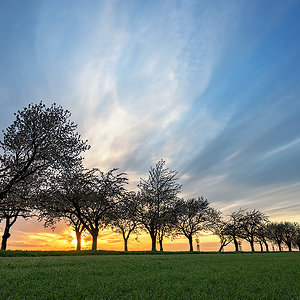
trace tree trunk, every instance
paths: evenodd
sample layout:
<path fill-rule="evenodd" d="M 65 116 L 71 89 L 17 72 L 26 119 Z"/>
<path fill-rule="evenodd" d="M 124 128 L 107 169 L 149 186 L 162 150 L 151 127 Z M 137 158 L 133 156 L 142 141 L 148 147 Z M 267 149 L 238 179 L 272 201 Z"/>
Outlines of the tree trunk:
<path fill-rule="evenodd" d="M 97 245 L 98 231 L 94 231 L 96 232 L 93 232 L 92 237 L 92 250 L 97 250 Z"/>
<path fill-rule="evenodd" d="M 80 251 L 81 249 L 81 239 L 82 231 L 78 230 L 75 229 L 76 235 L 77 244 L 76 251 Z"/>
<path fill-rule="evenodd" d="M 128 250 L 128 238 L 125 238 L 124 236 L 124 251 L 127 252 Z"/>
<path fill-rule="evenodd" d="M 292 251 L 292 247 L 291 242 L 287 242 L 286 244 L 288 247 L 289 251 Z"/>
<path fill-rule="evenodd" d="M 189 238 L 188 236 L 190 249 L 189 251 L 193 251 L 193 240 L 191 235 Z"/>
<path fill-rule="evenodd" d="M 160 251 L 163 252 L 163 239 L 159 239 Z"/>
<path fill-rule="evenodd" d="M 282 251 L 281 244 L 282 243 L 277 242 L 279 249 L 280 253 Z"/>
<path fill-rule="evenodd" d="M 266 249 L 266 251 L 269 252 L 268 244 L 265 240 L 264 242 Z"/>
<path fill-rule="evenodd" d="M 252 253 L 253 252 L 255 252 L 254 246 L 254 242 L 252 241 L 248 242 L 250 243 Z"/>
<path fill-rule="evenodd" d="M 299 249 L 300 252 L 300 243 L 298 244 L 297 245 Z"/>
<path fill-rule="evenodd" d="M 223 242 L 220 246 L 219 250 L 217 251 L 220 252 L 221 252 L 224 246 Z"/>
<path fill-rule="evenodd" d="M 151 251 L 156 251 L 156 235 L 154 233 L 150 233 L 150 235 L 152 242 L 152 247 Z"/>
<path fill-rule="evenodd" d="M 259 242 L 260 246 L 260 251 L 263 252 L 263 244 L 260 240 Z"/>
<path fill-rule="evenodd" d="M 236 239 L 237 238 L 232 239 L 234 240 L 235 250 L 237 253 L 239 251 L 239 247 L 238 242 Z"/>
<path fill-rule="evenodd" d="M 10 219 L 6 218 L 6 223 L 3 236 L 2 235 L 2 239 L 1 250 L 6 250 L 7 246 L 7 242 L 8 238 L 12 235 L 9 232 L 10 227 L 9 220 Z"/>

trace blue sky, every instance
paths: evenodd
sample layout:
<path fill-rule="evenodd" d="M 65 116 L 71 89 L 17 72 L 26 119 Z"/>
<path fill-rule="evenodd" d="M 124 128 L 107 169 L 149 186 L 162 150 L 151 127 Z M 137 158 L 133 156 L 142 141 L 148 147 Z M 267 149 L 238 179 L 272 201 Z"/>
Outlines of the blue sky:
<path fill-rule="evenodd" d="M 208 198 L 214 206 L 226 213 L 239 208 L 261 209 L 274 219 L 300 221 L 300 10 L 300 1 L 39 1 L 2 1 L 0 5 L 0 125 L 2 130 L 12 122 L 14 112 L 31 102 L 57 103 L 70 110 L 82 136 L 88 139 L 92 148 L 85 156 L 85 166 L 107 170 L 115 166 L 129 173 L 132 188 L 157 160 L 164 158 L 172 169 L 178 170 L 183 187 L 182 195 L 186 197 L 202 195 Z"/>

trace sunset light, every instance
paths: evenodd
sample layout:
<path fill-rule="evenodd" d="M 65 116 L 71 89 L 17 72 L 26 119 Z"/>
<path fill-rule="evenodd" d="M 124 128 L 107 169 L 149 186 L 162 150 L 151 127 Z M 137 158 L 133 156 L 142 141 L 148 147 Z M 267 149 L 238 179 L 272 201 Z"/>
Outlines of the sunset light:
<path fill-rule="evenodd" d="M 245 1 L 223 0 L 91 0 L 87 1 L 69 0 L 2 0 L 0 4 L 0 197 L 0 299 L 189 299 L 300 299 L 300 26 L 300 0 L 253 0 Z"/>

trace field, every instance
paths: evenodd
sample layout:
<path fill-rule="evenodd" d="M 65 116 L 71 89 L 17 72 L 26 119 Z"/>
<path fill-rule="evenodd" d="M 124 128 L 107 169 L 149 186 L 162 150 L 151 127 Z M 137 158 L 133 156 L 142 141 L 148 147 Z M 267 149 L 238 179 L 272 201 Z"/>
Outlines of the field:
<path fill-rule="evenodd" d="M 77 255 L 73 256 L 15 257 L 27 254 L 7 251 L 6 254 L 14 257 L 0 257 L 0 299 L 7 299 L 300 299 L 300 253 L 250 253 L 200 254 L 177 254 L 153 255 L 142 253 L 130 255 Z"/>

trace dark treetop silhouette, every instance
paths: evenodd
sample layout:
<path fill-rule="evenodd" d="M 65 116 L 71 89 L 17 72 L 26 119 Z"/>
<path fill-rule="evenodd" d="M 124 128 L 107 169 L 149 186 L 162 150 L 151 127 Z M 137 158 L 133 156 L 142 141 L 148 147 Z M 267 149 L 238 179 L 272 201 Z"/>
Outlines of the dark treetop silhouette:
<path fill-rule="evenodd" d="M 35 182 L 42 184 L 51 173 L 56 172 L 62 168 L 69 168 L 81 162 L 82 158 L 80 156 L 81 152 L 90 149 L 86 141 L 82 141 L 79 134 L 76 131 L 76 125 L 68 119 L 71 115 L 70 112 L 55 104 L 47 107 L 41 102 L 38 104 L 30 104 L 22 110 L 15 113 L 15 121 L 3 133 L 4 137 L 0 144 L 0 208 L 5 206 L 6 210 L 8 205 L 3 203 L 9 199 L 9 203 L 13 206 L 23 197 L 28 185 L 32 181 L 32 177 L 35 176 Z M 6 228 L 3 238 L 6 239 L 10 236 Z"/>
<path fill-rule="evenodd" d="M 166 215 L 169 214 L 170 207 L 171 207 L 181 189 L 181 185 L 177 183 L 177 172 L 169 169 L 165 167 L 165 161 L 161 160 L 154 166 L 150 170 L 148 179 L 141 179 L 138 186 L 140 190 L 138 194 L 138 215 L 139 221 L 150 235 L 152 242 L 152 251 L 156 250 L 157 235 L 164 224 Z"/>

